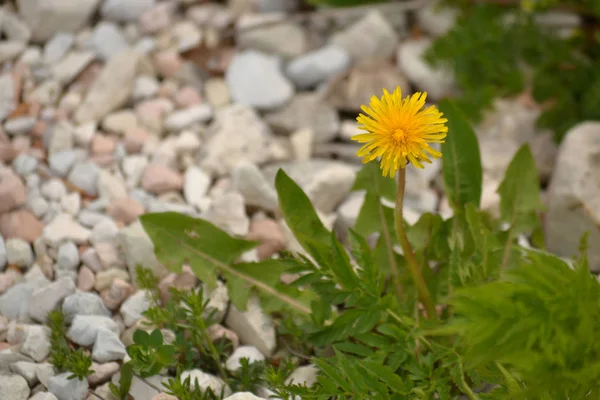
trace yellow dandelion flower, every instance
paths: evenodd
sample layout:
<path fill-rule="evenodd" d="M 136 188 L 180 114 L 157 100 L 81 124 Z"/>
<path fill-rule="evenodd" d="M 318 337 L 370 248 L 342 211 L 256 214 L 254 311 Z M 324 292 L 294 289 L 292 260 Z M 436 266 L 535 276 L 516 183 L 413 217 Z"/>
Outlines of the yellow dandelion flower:
<path fill-rule="evenodd" d="M 380 167 L 384 176 L 394 177 L 396 172 L 400 168 L 405 168 L 408 162 L 419 168 L 423 168 L 422 162 L 432 163 L 429 157 L 439 158 L 442 154 L 431 147 L 429 143 L 443 143 L 448 131 L 446 118 L 442 118 L 443 114 L 434 106 L 430 106 L 424 109 L 427 93 L 418 92 L 402 100 L 401 90 L 399 86 L 391 95 L 386 89 L 380 100 L 374 95 L 371 99 L 369 107 L 363 105 L 361 109 L 365 114 L 360 114 L 357 118 L 359 129 L 367 132 L 353 136 L 352 139 L 360 143 L 365 143 L 358 152 L 356 156 L 363 157 L 363 163 L 371 162 L 381 156 Z"/>

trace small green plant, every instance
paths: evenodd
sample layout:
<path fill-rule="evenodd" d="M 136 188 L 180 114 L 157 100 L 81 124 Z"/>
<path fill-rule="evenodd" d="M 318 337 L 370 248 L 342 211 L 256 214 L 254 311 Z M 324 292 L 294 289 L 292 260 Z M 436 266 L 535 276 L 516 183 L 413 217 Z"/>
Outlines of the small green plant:
<path fill-rule="evenodd" d="M 120 400 L 129 400 L 131 396 L 130 397 L 129 393 L 134 375 L 132 363 L 126 363 L 122 365 L 120 372 L 119 385 L 112 382 L 109 383 L 109 388 L 113 396 Z"/>
<path fill-rule="evenodd" d="M 515 154 L 497 191 L 500 197 L 500 219 L 479 210 L 482 191 L 482 169 L 477 138 L 459 107 L 449 100 L 438 105 L 448 124 L 448 134 L 442 146 L 442 175 L 446 194 L 454 214 L 448 219 L 426 212 L 411 226 L 402 217 L 404 175 L 400 170 L 397 181 L 384 177 L 376 163 L 367 163 L 357 176 L 353 190 L 365 192 L 365 200 L 355 223 L 343 240 L 324 226 L 306 194 L 282 169 L 275 180 L 281 214 L 304 251 L 300 254 L 280 254 L 280 258 L 251 263 L 235 261 L 257 243 L 233 237 L 206 221 L 171 212 L 142 215 L 141 222 L 154 243 L 157 258 L 175 273 L 186 263 L 210 287 L 215 287 L 217 276 L 224 280 L 235 306 L 243 310 L 250 295 L 258 294 L 265 310 L 278 317 L 281 349 L 317 366 L 320 371 L 313 386 L 288 384 L 289 369 L 248 365 L 232 375 L 227 372 L 224 378 L 233 387 L 248 390 L 265 385 L 280 398 L 376 400 L 399 399 L 524 399 L 533 400 L 597 398 L 600 387 L 600 371 L 595 333 L 600 325 L 600 285 L 590 273 L 584 253 L 570 264 L 534 245 L 543 242 L 539 213 L 543 210 L 535 162 L 527 144 Z M 185 329 L 198 331 L 193 351 L 202 345 L 201 325 L 188 315 Z M 149 310 L 153 323 L 170 324 L 171 318 Z M 186 300 L 195 315 L 204 315 L 200 300 Z M 533 249 L 519 246 L 518 237 L 532 238 Z M 182 397 L 188 389 L 178 379 L 172 385 Z M 298 278 L 290 284 L 283 284 L 280 278 L 284 273 Z M 405 104 L 394 100 L 385 102 L 389 107 Z M 406 155 L 421 156 L 416 146 Z M 402 141 L 389 142 L 388 150 Z M 176 306 L 163 305 L 177 314 Z M 394 134 L 403 135 L 407 132 L 399 129 Z M 367 237 L 377 236 L 373 244 Z M 214 354 L 208 346 L 205 354 Z"/>
<path fill-rule="evenodd" d="M 154 329 L 151 333 L 141 330 L 136 330 L 133 336 L 134 344 L 127 347 L 127 352 L 131 359 L 130 363 L 134 372 L 142 377 L 148 377 L 158 374 L 161 370 L 174 364 L 175 359 L 176 347 L 172 345 L 163 344 L 163 336 L 160 329 Z"/>
<path fill-rule="evenodd" d="M 91 368 L 92 364 L 92 358 L 81 349 L 74 350 L 69 344 L 65 334 L 66 330 L 66 326 L 63 313 L 59 310 L 52 310 L 48 316 L 48 325 L 50 329 L 50 350 L 49 359 L 58 371 L 67 371 L 72 372 L 68 379 L 77 379 L 82 380 L 87 379 L 88 376 L 94 372 Z"/>

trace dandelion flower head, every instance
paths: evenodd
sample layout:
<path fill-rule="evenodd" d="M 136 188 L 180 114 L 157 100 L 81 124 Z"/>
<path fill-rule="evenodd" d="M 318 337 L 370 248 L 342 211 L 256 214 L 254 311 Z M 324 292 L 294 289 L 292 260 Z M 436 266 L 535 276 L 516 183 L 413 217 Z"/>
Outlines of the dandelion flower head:
<path fill-rule="evenodd" d="M 448 131 L 446 118 L 442 118 L 443 114 L 434 106 L 430 106 L 424 109 L 427 93 L 423 92 L 418 92 L 403 99 L 400 86 L 391 94 L 386 90 L 381 98 L 373 96 L 368 107 L 363 105 L 361 109 L 365 114 L 361 113 L 357 118 L 359 129 L 367 132 L 354 135 L 351 139 L 364 144 L 356 154 L 366 163 L 381 157 L 380 164 L 383 175 L 393 177 L 399 168 L 405 168 L 409 162 L 418 168 L 424 168 L 422 162 L 432 163 L 430 157 L 439 158 L 442 154 L 431 147 L 429 143 L 443 143 Z"/>

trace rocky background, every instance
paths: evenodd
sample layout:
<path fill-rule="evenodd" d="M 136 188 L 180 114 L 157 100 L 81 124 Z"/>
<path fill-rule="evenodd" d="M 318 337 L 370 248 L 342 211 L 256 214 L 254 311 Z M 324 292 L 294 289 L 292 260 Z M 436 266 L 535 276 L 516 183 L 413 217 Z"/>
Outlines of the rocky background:
<path fill-rule="evenodd" d="M 261 245 L 247 259 L 264 259 L 283 249 L 299 249 L 286 226 L 276 218 L 277 201 L 273 183 L 276 170 L 281 167 L 307 191 L 327 225 L 341 231 L 355 222 L 365 194 L 349 192 L 360 164 L 351 136 L 357 131 L 355 118 L 360 106 L 385 88 L 402 87 L 404 94 L 426 89 L 432 102 L 459 93 L 450 71 L 431 68 L 423 59 L 423 52 L 455 22 L 453 10 L 436 13 L 432 4 L 424 1 L 395 2 L 377 7 L 306 12 L 296 0 L 231 0 L 223 3 L 198 0 L 18 0 L 0 7 L 0 396 L 4 400 L 49 400 L 112 399 L 106 383 L 117 375 L 127 345 L 148 303 L 143 291 L 136 291 L 134 269 L 138 264 L 152 269 L 161 277 L 161 287 L 193 288 L 199 283 L 189 269 L 180 275 L 167 274 L 153 255 L 152 245 L 137 219 L 143 213 L 169 210 L 206 218 L 232 234 L 260 241 Z M 560 256 L 571 256 L 583 231 L 591 230 L 591 265 L 600 272 L 600 122 L 585 122 L 570 131 L 559 149 L 552 141 L 550 132 L 537 131 L 534 123 L 540 109 L 526 93 L 515 99 L 501 99 L 477 128 L 485 172 L 482 207 L 497 214 L 498 203 L 496 190 L 507 164 L 521 144 L 530 142 L 537 161 L 548 206 L 545 219 L 548 247 Z M 210 294 L 211 304 L 220 311 L 220 333 L 241 344 L 227 363 L 227 368 L 238 368 L 240 356 L 258 360 L 273 355 L 277 347 L 274 324 L 255 301 L 244 314 L 228 304 L 227 290 L 223 286 Z M 68 380 L 46 361 L 49 351 L 48 328 L 44 326 L 49 311 L 61 307 L 70 323 L 69 338 L 92 351 L 95 373 L 86 381 Z M 421 171 L 409 170 L 407 217 L 413 223 L 423 212 L 438 212 L 447 217 L 452 212 L 442 194 L 439 161 Z M 161 377 L 151 383 L 136 379 L 130 393 L 137 399 L 168 399 L 157 392 Z M 188 372 L 207 387 L 220 388 L 224 383 L 198 369 Z M 314 368 L 302 367 L 289 378 L 298 382 L 314 380 Z M 244 393 L 230 399 L 251 399 Z"/>

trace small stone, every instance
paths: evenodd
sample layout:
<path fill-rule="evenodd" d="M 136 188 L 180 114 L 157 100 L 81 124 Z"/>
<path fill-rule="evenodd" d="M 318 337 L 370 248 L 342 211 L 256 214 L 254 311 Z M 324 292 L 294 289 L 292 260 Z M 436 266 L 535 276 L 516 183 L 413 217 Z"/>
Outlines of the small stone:
<path fill-rule="evenodd" d="M 46 244 L 51 247 L 56 248 L 64 241 L 71 241 L 77 244 L 81 244 L 87 242 L 91 235 L 91 231 L 80 225 L 70 214 L 63 213 L 56 216 L 52 222 L 44 228 L 42 236 Z"/>
<path fill-rule="evenodd" d="M 40 362 L 48 356 L 51 347 L 50 338 L 50 329 L 47 327 L 39 325 L 28 325 L 25 332 L 25 337 L 21 347 L 21 352 L 26 355 L 29 356 L 37 362 Z"/>
<path fill-rule="evenodd" d="M 77 160 L 77 153 L 72 150 L 63 150 L 65 151 L 56 152 L 50 156 L 48 162 L 51 170 L 56 173 L 60 177 L 66 177 Z"/>
<path fill-rule="evenodd" d="M 180 174 L 163 165 L 157 164 L 149 164 L 145 169 L 142 178 L 142 187 L 147 191 L 156 194 L 164 193 L 169 191 L 180 190 L 183 188 L 183 179 Z"/>
<path fill-rule="evenodd" d="M 2 93 L 0 100 L 0 120 L 4 120 L 14 109 L 16 105 L 15 96 L 17 93 L 15 90 L 15 82 L 11 74 L 7 73 L 0 75 L 0 93 Z"/>
<path fill-rule="evenodd" d="M 134 221 L 141 215 L 145 212 L 144 208 L 139 202 L 134 199 L 130 197 L 124 197 L 122 198 L 114 199 L 107 208 L 106 211 L 107 215 L 111 216 L 114 220 L 122 222 L 127 225 Z"/>
<path fill-rule="evenodd" d="M 107 132 L 114 133 L 119 135 L 123 135 L 128 131 L 137 127 L 138 123 L 137 118 L 135 114 L 132 110 L 127 109 L 113 112 L 105 116 L 102 121 L 102 129 Z"/>
<path fill-rule="evenodd" d="M 20 41 L 9 40 L 5 40 L 0 42 L 0 63 L 2 63 L 16 59 L 26 48 L 26 44 Z"/>
<path fill-rule="evenodd" d="M 155 78 L 148 76 L 143 75 L 136 78 L 134 86 L 132 93 L 132 98 L 137 101 L 154 97 L 158 93 L 159 87 L 159 83 Z"/>
<path fill-rule="evenodd" d="M 26 154 L 20 154 L 13 162 L 12 166 L 15 171 L 22 177 L 24 177 L 34 172 L 38 165 L 38 161 L 36 158 Z"/>
<path fill-rule="evenodd" d="M 288 64 L 286 71 L 287 75 L 295 84 L 298 88 L 305 89 L 313 87 L 334 77 L 339 74 L 344 72 L 349 68 L 351 61 L 349 54 L 344 48 L 334 45 L 329 45 L 322 48 L 298 57 Z"/>
<path fill-rule="evenodd" d="M 10 370 L 25 378 L 31 388 L 36 385 L 39 381 L 37 377 L 36 370 L 36 364 L 31 362 L 22 361 L 18 361 L 10 365 Z"/>
<path fill-rule="evenodd" d="M 225 366 L 228 370 L 233 372 L 241 368 L 241 364 L 240 360 L 243 358 L 247 359 L 249 363 L 260 362 L 265 360 L 265 357 L 259 350 L 252 346 L 241 346 L 236 349 L 226 361 Z"/>
<path fill-rule="evenodd" d="M 285 381 L 286 385 L 290 385 L 294 384 L 299 385 L 305 385 L 310 388 L 317 380 L 317 375 L 319 371 L 317 367 L 313 365 L 309 365 L 296 368 Z"/>
<path fill-rule="evenodd" d="M 46 322 L 48 314 L 57 307 L 62 300 L 69 295 L 75 292 L 75 282 L 71 279 L 66 277 L 58 280 L 48 285 L 33 292 L 29 302 L 29 314 L 32 319 L 42 322 Z"/>
<path fill-rule="evenodd" d="M 89 239 L 90 243 L 94 244 L 97 250 L 98 250 L 97 244 L 102 243 L 114 243 L 117 236 L 119 232 L 119 228 L 113 220 L 109 218 L 106 218 L 97 223 L 92 230 L 92 234 L 91 234 Z M 102 256 L 99 250 L 98 254 L 102 261 Z"/>
<path fill-rule="evenodd" d="M 73 242 L 69 241 L 61 244 L 58 250 L 57 258 L 56 260 L 59 268 L 70 269 L 76 269 L 80 262 L 79 251 L 76 245 Z"/>
<path fill-rule="evenodd" d="M 39 190 L 43 196 L 47 199 L 51 201 L 58 201 L 67 194 L 67 190 L 64 184 L 61 180 L 57 179 L 51 179 L 43 183 Z"/>
<path fill-rule="evenodd" d="M 12 319 L 23 318 L 28 318 L 28 306 L 31 295 L 35 290 L 48 284 L 50 284 L 38 267 L 40 277 L 24 282 L 18 283 L 7 290 L 0 298 L 0 314 Z M 30 271 L 30 272 L 34 270 L 35 266 Z"/>
<path fill-rule="evenodd" d="M 183 190 L 184 197 L 187 203 L 200 209 L 204 206 L 207 193 L 211 183 L 211 177 L 205 172 L 202 169 L 195 166 L 191 166 L 185 171 Z"/>
<path fill-rule="evenodd" d="M 177 400 L 177 398 L 168 394 L 164 393 L 160 393 L 158 394 L 151 399 L 153 400 Z"/>
<path fill-rule="evenodd" d="M 149 268 L 159 279 L 166 275 L 166 270 L 159 262 L 156 257 L 154 251 L 154 245 L 138 220 L 121 230 L 119 236 L 119 241 L 121 248 L 125 255 L 126 262 L 133 281 L 135 282 L 136 278 L 135 270 L 138 265 L 142 265 L 146 268 Z"/>
<path fill-rule="evenodd" d="M 123 344 L 120 340 L 118 335 L 112 331 L 104 328 L 98 330 L 97 337 L 93 347 L 92 356 L 95 361 L 100 362 L 118 361 L 123 360 L 126 354 L 125 346 Z"/>
<path fill-rule="evenodd" d="M 37 368 L 36 375 L 38 379 L 43 386 L 47 388 L 48 386 L 48 382 L 51 377 L 56 375 L 56 371 L 53 365 L 49 363 L 45 362 L 46 363 L 37 364 Z M 52 400 L 51 398 L 46 400 Z"/>
<path fill-rule="evenodd" d="M 124 145 L 128 153 L 138 153 L 142 150 L 144 145 L 147 141 L 151 139 L 151 135 L 143 128 L 136 128 L 126 132 Z"/>
<path fill-rule="evenodd" d="M 30 394 L 30 390 L 27 381 L 22 376 L 15 374 L 10 375 L 0 375 L 0 393 L 2 393 L 3 399 L 10 400 L 27 400 Z"/>
<path fill-rule="evenodd" d="M 457 8 L 446 5 L 441 5 L 439 1 L 429 3 L 418 10 L 416 16 L 420 27 L 430 34 L 435 37 L 439 37 L 445 35 L 455 24 L 460 11 Z"/>
<path fill-rule="evenodd" d="M 165 29 L 172 25 L 173 6 L 169 3 L 160 3 L 152 8 L 147 10 L 140 16 L 139 21 L 140 31 L 144 33 L 155 33 Z"/>
<path fill-rule="evenodd" d="M 117 25 L 111 22 L 102 21 L 96 25 L 92 34 L 92 43 L 95 51 L 101 59 L 108 60 L 122 52 L 126 51 L 129 47 L 127 40 Z"/>
<path fill-rule="evenodd" d="M 0 214 L 0 234 L 4 236 L 5 239 L 15 238 L 19 238 L 29 242 L 33 242 L 42 235 L 44 225 L 31 211 L 24 209 L 19 209 L 8 213 Z"/>
<path fill-rule="evenodd" d="M 27 191 L 20 178 L 8 168 L 0 168 L 0 214 L 7 212 L 25 203 L 27 199 Z"/>
<path fill-rule="evenodd" d="M 62 209 L 70 215 L 75 216 L 79 213 L 81 206 L 81 195 L 77 192 L 67 194 L 60 199 L 60 205 Z"/>
<path fill-rule="evenodd" d="M 264 398 L 262 397 L 258 397 L 251 392 L 238 392 L 222 400 L 260 400 Z M 276 399 L 273 397 L 268 397 L 271 398 Z"/>
<path fill-rule="evenodd" d="M 27 24 L 16 14 L 11 12 L 5 12 L 3 16 L 2 25 L 2 29 L 8 39 L 13 40 L 20 41 L 26 43 L 30 41 L 31 35 L 31 31 Z"/>
<path fill-rule="evenodd" d="M 314 134 L 315 143 L 322 143 L 330 141 L 336 137 L 340 127 L 340 122 L 336 110 L 323 101 L 320 95 L 310 94 L 300 94 L 291 99 L 293 100 L 280 110 L 267 116 L 266 120 L 277 132 L 289 135 L 299 129 L 308 128 L 312 130 Z"/>
<path fill-rule="evenodd" d="M 37 393 L 28 400 L 58 400 L 58 399 L 54 394 L 47 392 L 39 392 Z"/>
<path fill-rule="evenodd" d="M 216 341 L 225 339 L 229 341 L 233 349 L 236 349 L 239 345 L 239 338 L 235 332 L 222 326 L 223 325 L 215 324 L 207 327 L 207 332 L 211 340 Z"/>
<path fill-rule="evenodd" d="M 95 276 L 93 271 L 87 266 L 84 266 L 79 269 L 77 280 L 77 289 L 82 291 L 87 292 L 92 290 L 95 284 Z"/>
<path fill-rule="evenodd" d="M 133 81 L 137 71 L 139 56 L 135 51 L 126 51 L 110 59 L 90 88 L 83 102 L 75 114 L 75 118 L 77 122 L 81 123 L 100 119 L 109 113 L 125 104 L 129 98 L 133 87 Z"/>
<path fill-rule="evenodd" d="M 120 312 L 122 316 L 126 326 L 131 326 L 135 323 L 142 318 L 142 313 L 148 309 L 151 305 L 148 296 L 147 291 L 143 290 L 140 290 L 125 301 L 120 308 Z"/>
<path fill-rule="evenodd" d="M 65 372 L 58 375 L 51 377 L 48 382 L 48 391 L 55 395 L 60 400 L 82 400 L 86 397 L 88 390 L 88 380 L 70 379 L 69 380 L 70 372 Z"/>
<path fill-rule="evenodd" d="M 216 108 L 224 106 L 230 103 L 230 93 L 229 88 L 225 80 L 218 78 L 210 78 L 205 82 L 204 87 L 204 93 L 209 104 Z"/>
<path fill-rule="evenodd" d="M 239 311 L 235 306 L 231 305 L 225 321 L 226 325 L 237 333 L 243 343 L 256 347 L 262 353 L 266 356 L 272 355 L 276 347 L 276 340 L 275 329 L 271 317 L 264 313 L 260 305 L 258 298 L 254 296 L 250 298 L 247 304 L 247 310 L 244 312 Z"/>
<path fill-rule="evenodd" d="M 70 49 L 74 42 L 74 38 L 73 34 L 69 33 L 57 33 L 45 44 L 44 48 L 43 57 L 45 61 L 49 64 L 53 64 L 61 60 L 67 53 Z"/>
<path fill-rule="evenodd" d="M 98 179 L 100 171 L 99 167 L 95 164 L 90 162 L 82 162 L 75 165 L 69 174 L 68 179 L 70 182 L 91 196 L 97 195 L 98 189 Z"/>
<path fill-rule="evenodd" d="M 194 124 L 206 122 L 212 118 L 212 110 L 210 106 L 206 104 L 200 104 L 198 105 L 194 105 L 182 110 L 177 111 L 171 114 L 165 121 L 165 128 L 171 131 L 179 131 Z"/>
<path fill-rule="evenodd" d="M 96 155 L 109 154 L 114 152 L 117 144 L 114 138 L 104 135 L 95 135 L 92 140 L 91 145 L 91 149 L 92 153 Z"/>
<path fill-rule="evenodd" d="M 111 313 L 103 304 L 102 300 L 96 293 L 88 293 L 78 292 L 67 296 L 64 300 L 62 308 L 66 323 L 71 323 L 75 316 L 80 315 L 92 315 L 110 317 Z"/>
<path fill-rule="evenodd" d="M 374 60 L 386 60 L 392 57 L 398 45 L 398 38 L 396 32 L 387 19 L 382 16 L 380 12 L 376 10 L 372 10 L 361 19 L 354 24 L 343 31 L 336 34 L 331 38 L 330 42 L 343 48 L 347 51 L 355 62 L 371 62 Z"/>
<path fill-rule="evenodd" d="M 122 303 L 135 291 L 131 284 L 121 279 L 115 279 L 112 283 L 109 288 L 102 291 L 100 295 L 104 304 L 108 309 L 113 310 L 117 310 Z"/>
<path fill-rule="evenodd" d="M 432 44 L 432 40 L 428 38 L 423 38 L 419 39 L 413 39 L 404 41 L 399 47 L 397 56 L 398 62 L 398 66 L 415 86 L 418 90 L 427 92 L 430 99 L 437 100 L 452 92 L 455 84 L 452 72 L 444 68 L 434 68 L 425 60 L 424 55 L 427 50 Z"/>
<path fill-rule="evenodd" d="M 29 243 L 21 239 L 17 238 L 13 238 L 6 240 L 5 247 L 6 245 L 6 257 L 8 264 L 12 264 L 22 268 L 26 268 L 31 266 L 34 261 L 34 256 L 33 251 Z"/>
<path fill-rule="evenodd" d="M 83 252 L 80 257 L 83 264 L 88 267 L 94 272 L 99 272 L 104 268 L 98 256 L 96 249 L 92 248 L 89 248 Z"/>
<path fill-rule="evenodd" d="M 260 260 L 270 259 L 272 255 L 284 250 L 286 245 L 285 237 L 279 224 L 273 220 L 265 218 L 266 219 L 255 219 L 251 221 L 247 240 L 259 241 L 260 243 L 256 250 Z"/>
<path fill-rule="evenodd" d="M 234 235 L 244 236 L 248 233 L 249 223 L 245 210 L 244 198 L 238 193 L 230 192 L 232 193 L 226 193 L 214 199 L 211 205 L 203 215 L 204 218 L 222 229 Z"/>
<path fill-rule="evenodd" d="M 198 279 L 189 266 L 184 265 L 181 274 L 171 273 L 162 279 L 159 284 L 159 288 L 161 293 L 161 300 L 164 302 L 168 301 L 171 297 L 170 288 L 173 288 L 184 291 L 190 291 L 196 287 L 198 282 Z"/>
<path fill-rule="evenodd" d="M 127 0 L 106 0 L 101 7 L 100 11 L 103 18 L 114 21 L 121 22 L 136 22 L 144 12 L 152 8 L 155 4 L 157 0 L 138 0 L 134 2 Z"/>
<path fill-rule="evenodd" d="M 33 129 L 37 122 L 37 119 L 34 117 L 26 116 L 8 119 L 4 124 L 4 131 L 10 135 L 16 136 L 19 135 L 24 135 L 30 133 Z"/>
<path fill-rule="evenodd" d="M 192 369 L 194 370 L 183 371 L 181 375 L 181 380 L 182 382 L 189 377 L 191 382 L 190 386 L 191 390 L 197 387 L 200 388 L 203 392 L 210 388 L 215 393 L 219 393 L 223 392 L 225 396 L 229 396 L 231 394 L 231 390 L 227 384 L 221 379 L 217 377 L 204 372 L 198 369 Z"/>
<path fill-rule="evenodd" d="M 107 288 L 112 284 L 115 279 L 121 279 L 126 281 L 130 280 L 129 274 L 124 270 L 116 268 L 111 268 L 97 273 L 96 278 L 96 282 L 94 287 L 97 291 L 101 291 Z"/>
<path fill-rule="evenodd" d="M 243 14 L 238 20 L 236 27 L 238 31 L 236 37 L 237 44 L 243 48 L 249 48 L 261 51 L 266 53 L 279 55 L 284 57 L 291 58 L 303 54 L 307 47 L 307 36 L 305 32 L 299 24 L 286 20 L 285 14 L 281 13 L 270 13 L 266 14 Z"/>
<path fill-rule="evenodd" d="M 199 105 L 202 103 L 202 98 L 198 92 L 195 88 L 190 86 L 186 86 L 179 90 L 176 95 L 174 100 L 177 105 L 182 108 L 186 108 Z"/>
<path fill-rule="evenodd" d="M 91 369 L 95 372 L 88 376 L 88 380 L 89 384 L 95 386 L 103 383 L 109 380 L 113 375 L 119 371 L 119 364 L 116 362 L 109 362 L 100 364 L 93 362 Z"/>
<path fill-rule="evenodd" d="M 276 210 L 278 206 L 277 194 L 274 189 L 267 181 L 260 170 L 253 164 L 246 162 L 239 162 L 232 172 L 232 189 L 241 194 L 244 198 L 244 202 L 249 206 L 259 207 L 265 210 L 272 211 Z"/>
<path fill-rule="evenodd" d="M 93 315 L 75 315 L 71 326 L 67 332 L 67 337 L 74 342 L 82 346 L 90 346 L 95 343 L 99 330 L 103 328 L 107 329 L 118 335 L 119 331 L 118 324 L 108 317 Z"/>
<path fill-rule="evenodd" d="M 268 55 L 252 50 L 248 50 L 235 54 L 226 73 L 225 78 L 230 89 L 232 98 L 236 102 L 263 110 L 269 110 L 277 108 L 289 101 L 293 95 L 294 89 L 292 85 L 281 72 L 281 60 L 276 57 Z"/>
<path fill-rule="evenodd" d="M 6 268 L 7 262 L 7 255 L 5 243 L 4 239 L 2 235 L 0 235 L 0 271 L 2 271 Z"/>

